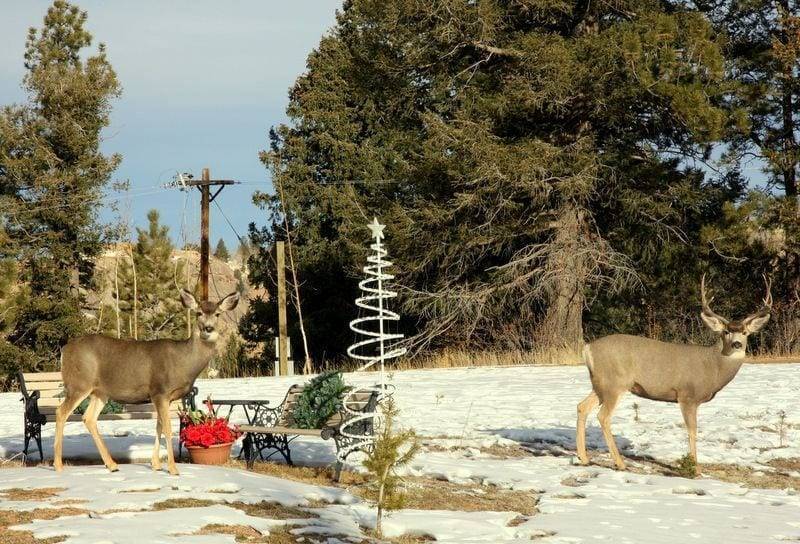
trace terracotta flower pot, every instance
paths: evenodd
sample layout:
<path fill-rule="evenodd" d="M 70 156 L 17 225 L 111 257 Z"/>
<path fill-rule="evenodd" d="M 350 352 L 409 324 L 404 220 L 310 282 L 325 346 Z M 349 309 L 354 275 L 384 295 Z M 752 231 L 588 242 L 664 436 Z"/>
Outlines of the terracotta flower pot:
<path fill-rule="evenodd" d="M 226 463 L 229 458 L 233 442 L 214 445 L 207 448 L 200 446 L 187 446 L 192 463 L 196 464 L 215 465 L 221 465 Z"/>

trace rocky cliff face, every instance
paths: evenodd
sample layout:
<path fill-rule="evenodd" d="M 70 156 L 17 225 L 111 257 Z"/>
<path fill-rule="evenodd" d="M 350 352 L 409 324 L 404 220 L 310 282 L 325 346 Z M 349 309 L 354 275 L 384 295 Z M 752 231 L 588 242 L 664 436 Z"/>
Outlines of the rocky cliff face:
<path fill-rule="evenodd" d="M 233 259 L 225 262 L 212 256 L 210 260 L 209 295 L 210 300 L 218 300 L 237 289 L 242 295 L 240 302 L 235 310 L 224 315 L 221 321 L 221 338 L 227 338 L 232 334 L 238 334 L 238 322 L 247 311 L 251 300 L 258 297 L 266 299 L 269 295 L 265 289 L 252 289 L 247 280 L 247 271 L 241 262 Z M 193 291 L 199 280 L 200 256 L 196 250 L 176 250 L 172 255 L 173 263 L 183 263 L 183 277 L 176 277 L 175 295 L 177 299 L 179 287 Z M 113 281 L 105 282 L 97 281 L 95 289 L 85 293 L 86 297 L 85 313 L 88 319 L 96 321 L 101 305 L 113 306 L 115 297 Z M 121 244 L 110 248 L 99 257 L 96 263 L 96 277 L 113 277 L 117 260 L 130 259 L 130 253 L 127 244 Z"/>

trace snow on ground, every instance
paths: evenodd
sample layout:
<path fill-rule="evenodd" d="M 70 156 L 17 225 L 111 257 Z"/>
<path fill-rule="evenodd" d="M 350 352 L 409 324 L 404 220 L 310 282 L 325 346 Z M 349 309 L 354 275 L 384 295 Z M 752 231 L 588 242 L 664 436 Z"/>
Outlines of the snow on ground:
<path fill-rule="evenodd" d="M 608 539 L 620 542 L 771 542 L 800 539 L 800 496 L 789 490 L 752 490 L 710 479 L 688 480 L 573 466 L 570 454 L 574 447 L 575 406 L 589 391 L 588 374 L 583 367 L 516 367 L 390 372 L 403 423 L 414 428 L 439 450 L 458 445 L 453 451 L 423 451 L 407 470 L 411 474 L 445 479 L 460 483 L 492 485 L 540 494 L 540 513 L 519 524 L 509 512 L 479 513 L 402 510 L 386 521 L 387 536 L 410 532 L 451 542 L 527 540 L 538 535 L 545 542 L 573 543 Z M 295 483 L 239 471 L 181 465 L 182 476 L 173 478 L 144 466 L 122 465 L 120 474 L 110 475 L 101 467 L 68 466 L 63 477 L 44 467 L 0 470 L 0 487 L 68 487 L 59 497 L 91 499 L 91 510 L 102 512 L 110 501 L 117 508 L 140 511 L 165 498 L 189 495 L 198 499 L 218 495 L 208 488 L 218 485 L 233 491 L 220 500 L 251 502 L 268 501 L 299 505 L 313 499 L 337 504 L 314 510 L 321 517 L 292 530 L 355 536 L 374 522 L 374 512 L 368 505 L 341 491 Z M 739 464 L 761 469 L 769 459 L 800 457 L 800 364 L 782 365 L 745 365 L 737 378 L 712 401 L 700 408 L 698 443 L 700 461 Z M 678 406 L 628 397 L 619 404 L 612 424 L 622 452 L 671 462 L 686 453 L 686 436 Z M 131 512 L 65 521 L 38 521 L 28 526 L 40 537 L 56 534 L 48 531 L 70 528 L 73 543 L 90 542 L 104 530 L 122 536 L 130 525 L 147 526 L 156 536 L 134 541 L 174 542 L 177 537 L 169 535 L 175 524 L 160 525 L 161 512 Z M 100 429 L 113 456 L 120 460 L 150 461 L 154 421 L 116 422 L 100 422 Z M 198 381 L 199 393 L 217 398 L 263 398 L 279 405 L 289 385 L 302 377 Z M 0 457 L 10 458 L 21 449 L 22 412 L 18 393 L 0 394 Z M 293 443 L 293 457 L 298 464 L 325 465 L 334 461 L 333 443 L 305 438 Z M 67 423 L 64 456 L 98 458 L 94 446 L 82 423 Z M 519 443 L 538 455 L 498 459 L 480 451 L 483 447 Z M 595 456 L 605 455 L 605 446 L 595 418 L 591 418 L 587 441 Z M 225 516 L 217 505 L 202 513 L 198 509 L 185 513 L 197 529 L 199 516 Z M 44 431 L 45 459 L 52 458 L 52 423 Z M 372 384 L 376 374 L 346 375 L 347 382 Z M 0 508 L 28 509 L 42 504 L 3 502 Z M 251 524 L 239 510 L 227 523 Z M 182 537 L 181 542 L 210 542 L 206 536 Z M 259 530 L 269 527 L 260 517 L 252 525 Z M 221 536 L 213 542 L 234 541 Z M 784 447 L 780 447 L 782 426 Z"/>

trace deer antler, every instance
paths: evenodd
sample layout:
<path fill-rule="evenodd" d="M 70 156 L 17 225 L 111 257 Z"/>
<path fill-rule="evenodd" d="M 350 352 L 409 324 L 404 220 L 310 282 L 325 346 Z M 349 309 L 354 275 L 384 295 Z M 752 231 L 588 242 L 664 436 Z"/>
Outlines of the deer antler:
<path fill-rule="evenodd" d="M 766 316 L 770 314 L 772 310 L 772 305 L 773 301 L 771 291 L 771 282 L 764 273 L 762 274 L 765 284 L 766 290 L 766 294 L 762 301 L 762 307 L 757 311 L 749 315 L 745 319 L 741 320 L 746 323 L 754 319 Z"/>
<path fill-rule="evenodd" d="M 726 324 L 729 323 L 727 319 L 713 312 L 710 307 L 710 303 L 714 300 L 713 296 L 708 300 L 706 296 L 705 281 L 705 274 L 703 274 L 701 278 L 701 296 L 702 308 L 703 312 L 707 315 L 715 318 Z"/>

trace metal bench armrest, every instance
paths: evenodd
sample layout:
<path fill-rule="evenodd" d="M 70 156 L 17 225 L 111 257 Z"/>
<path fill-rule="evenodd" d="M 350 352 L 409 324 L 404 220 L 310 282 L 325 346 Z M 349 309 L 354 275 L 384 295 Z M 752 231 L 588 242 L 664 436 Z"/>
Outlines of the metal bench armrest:
<path fill-rule="evenodd" d="M 266 404 L 259 404 L 256 408 L 256 412 L 254 413 L 252 425 L 262 427 L 273 427 L 277 426 L 283 411 L 283 404 L 277 407 L 273 408 L 268 407 Z"/>

